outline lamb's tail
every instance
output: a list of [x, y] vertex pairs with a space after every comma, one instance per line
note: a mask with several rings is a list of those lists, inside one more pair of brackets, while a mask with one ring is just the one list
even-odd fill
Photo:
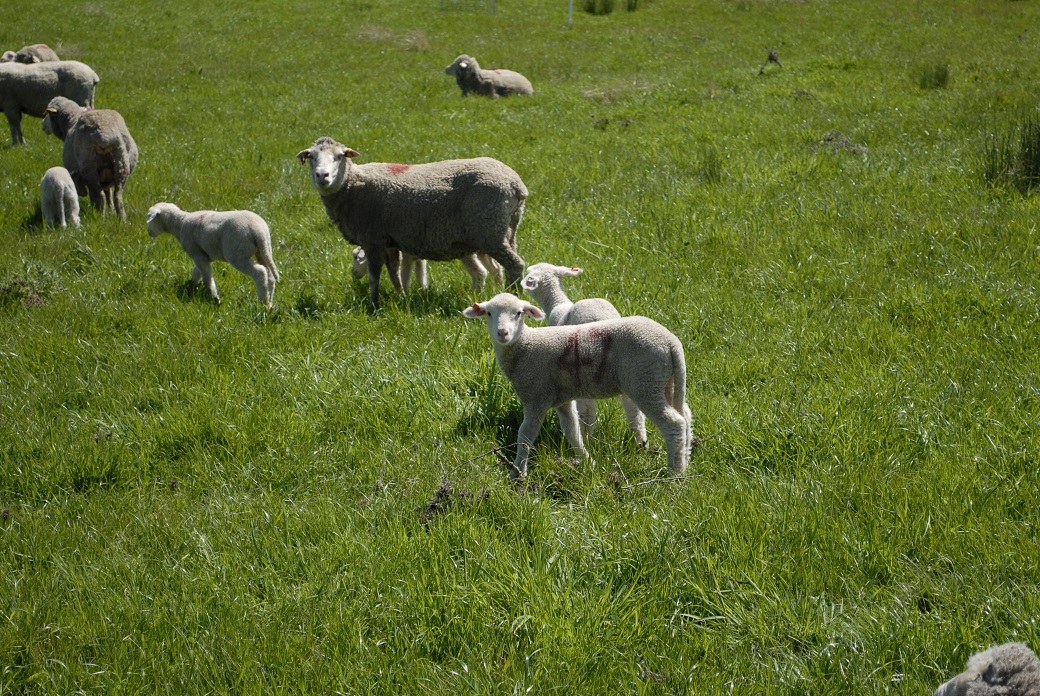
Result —
[[692, 414], [686, 402], [686, 366], [683, 345], [676, 339], [670, 349], [673, 369], [673, 378], [671, 382], [671, 393], [665, 395], [669, 402], [683, 417], [685, 424], [685, 455], [688, 459], [693, 446]]
[[273, 259], [271, 242], [269, 234], [265, 235], [255, 233], [256, 237], [257, 253], [257, 258], [260, 264], [264, 266], [273, 276], [275, 280], [280, 282], [280, 276]]

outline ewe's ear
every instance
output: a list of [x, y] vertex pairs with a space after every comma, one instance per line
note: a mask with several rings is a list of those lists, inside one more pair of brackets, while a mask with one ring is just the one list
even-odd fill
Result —
[[348, 147], [344, 147], [343, 156], [347, 157], [352, 159], [358, 157], [360, 153]]
[[468, 66], [468, 62], [464, 61], [463, 61], [459, 63], [459, 68], [465, 70]]
[[483, 304], [475, 303], [470, 307], [466, 308], [462, 313], [468, 318], [478, 318], [486, 316], [487, 312]]
[[541, 320], [545, 318], [544, 312], [536, 306], [529, 303], [523, 303], [523, 312], [535, 320]]
[[296, 157], [302, 163], [304, 163], [312, 157], [311, 149], [305, 149], [298, 153]]

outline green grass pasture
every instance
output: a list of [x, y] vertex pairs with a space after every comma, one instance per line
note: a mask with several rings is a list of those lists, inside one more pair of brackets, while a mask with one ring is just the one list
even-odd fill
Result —
[[[61, 159], [61, 144], [25, 117], [26, 146], [0, 149], [0, 693], [153, 693], [928, 694], [979, 648], [1015, 639], [1040, 649], [1040, 539], [1038, 535], [1040, 198], [985, 181], [985, 156], [1040, 105], [1040, 3], [1035, 0], [653, 0], [598, 16], [577, 9], [568, 27], [565, 0], [497, 0], [495, 13], [455, 0], [371, 0], [216, 3], [197, 0], [4, 0], [0, 50], [42, 41], [99, 72], [96, 106], [120, 110], [142, 151], [126, 188], [128, 223], [85, 209], [81, 229], [51, 230], [41, 226], [39, 178]], [[362, 161], [417, 162], [488, 154], [514, 167], [531, 189], [517, 244], [524, 259], [582, 266], [586, 272], [567, 286], [573, 298], [607, 296], [623, 313], [651, 315], [684, 340], [694, 432], [700, 439], [684, 481], [669, 481], [660, 433], [640, 451], [616, 402], [604, 402], [587, 463], [575, 461], [552, 419], [546, 422], [527, 483], [512, 486], [502, 464], [520, 421], [519, 403], [495, 365], [487, 329], [459, 312], [476, 297], [460, 264], [430, 264], [431, 288], [396, 298], [384, 277], [382, 312], [368, 311], [367, 285], [350, 277], [350, 248], [332, 226], [295, 154], [326, 134], [358, 150]], [[270, 223], [281, 278], [271, 313], [259, 307], [251, 279], [217, 264], [221, 306], [186, 285], [192, 264], [171, 237], [148, 238], [145, 211], [164, 199], [187, 209], [253, 209]], [[530, 99], [464, 99], [443, 69], [461, 52], [527, 74], [536, 90]]]

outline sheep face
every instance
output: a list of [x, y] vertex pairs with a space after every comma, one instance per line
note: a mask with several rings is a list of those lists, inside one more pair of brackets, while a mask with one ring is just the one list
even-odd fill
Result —
[[461, 77], [474, 72], [474, 61], [469, 55], [463, 54], [457, 57], [454, 62], [445, 68], [445, 74], [454, 75]]
[[544, 314], [539, 308], [508, 293], [502, 293], [483, 303], [475, 303], [463, 311], [464, 316], [471, 318], [486, 318], [489, 333], [493, 342], [496, 346], [509, 346], [517, 340], [523, 331], [525, 316], [529, 316], [533, 319], [540, 320], [544, 319]]
[[324, 137], [317, 140], [313, 146], [298, 153], [297, 157], [301, 163], [309, 165], [312, 182], [318, 190], [320, 194], [325, 195], [339, 190], [345, 182], [350, 165], [349, 160], [358, 156], [358, 152], [335, 141], [330, 138]]
[[17, 54], [13, 51], [8, 50], [3, 53], [2, 57], [0, 57], [0, 63], [14, 62]]
[[150, 237], [155, 238], [164, 233], [169, 231], [165, 223], [162, 213], [166, 210], [173, 208], [172, 204], [164, 203], [159, 203], [152, 206], [147, 213], [146, 219], [148, 230]]
[[521, 287], [530, 292], [535, 291], [545, 284], [562, 277], [572, 277], [580, 275], [583, 271], [580, 267], [572, 267], [558, 266], [546, 263], [538, 263], [528, 268], [527, 274], [521, 282]]

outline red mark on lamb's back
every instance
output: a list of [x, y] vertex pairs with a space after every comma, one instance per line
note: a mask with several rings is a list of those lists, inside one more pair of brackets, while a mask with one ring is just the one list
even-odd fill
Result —
[[493, 70], [493, 72], [494, 74], [499, 75], [501, 74], [501, 70], [497, 69]]
[[410, 169], [412, 165], [391, 163], [386, 165], [386, 167], [389, 172], [394, 175], [400, 175], [406, 172]]

